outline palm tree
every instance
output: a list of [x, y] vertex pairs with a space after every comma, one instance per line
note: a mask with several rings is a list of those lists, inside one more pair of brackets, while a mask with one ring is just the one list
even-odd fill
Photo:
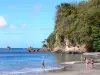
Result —
[[45, 41], [42, 41], [43, 44], [45, 44]]

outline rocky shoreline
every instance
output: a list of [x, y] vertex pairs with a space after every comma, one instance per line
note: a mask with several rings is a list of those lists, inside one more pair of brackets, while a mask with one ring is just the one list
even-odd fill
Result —
[[36, 51], [39, 52], [47, 52], [58, 53], [62, 53], [75, 54], [80, 54], [85, 53], [83, 51], [73, 50], [69, 50], [67, 51], [58, 47], [54, 48], [53, 50], [51, 50], [47, 48], [40, 48]]
[[31, 47], [27, 48], [27, 51], [30, 52], [36, 52], [34, 51], [39, 52], [49, 52], [58, 53], [62, 53], [75, 54], [81, 54], [87, 52], [87, 50], [86, 45], [78, 45], [76, 46], [67, 46], [63, 47], [61, 46], [60, 48], [60, 46], [52, 48], [52, 49], [44, 47], [42, 48], [38, 48], [37, 50], [33, 50], [35, 49]]
[[74, 54], [78, 54], [82, 53], [87, 52], [87, 46], [85, 44], [81, 45], [75, 45], [77, 46], [69, 45], [68, 41], [67, 43], [66, 41], [66, 46], [62, 47], [64, 46], [58, 46], [51, 49], [49, 48], [44, 47], [37, 50], [39, 52], [50, 52], [59, 53], [63, 53]]

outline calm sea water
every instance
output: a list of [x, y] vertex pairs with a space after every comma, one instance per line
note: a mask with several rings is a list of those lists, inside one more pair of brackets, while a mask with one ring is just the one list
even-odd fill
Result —
[[[4, 73], [37, 73], [42, 72], [41, 65], [41, 61], [44, 60], [46, 68], [56, 68], [61, 67], [60, 63], [68, 61], [80, 61], [80, 55], [71, 55], [65, 54], [61, 55], [59, 52], [58, 54], [46, 52], [34, 52], [30, 53], [32, 52], [27, 52], [25, 48], [13, 48], [10, 50], [4, 49], [0, 49], [0, 75]], [[43, 57], [46, 56], [46, 58]]]

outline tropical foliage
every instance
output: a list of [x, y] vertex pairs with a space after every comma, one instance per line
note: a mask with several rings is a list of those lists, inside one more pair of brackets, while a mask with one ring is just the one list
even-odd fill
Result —
[[61, 3], [61, 4], [57, 6], [57, 9], [55, 19], [55, 26], [54, 30], [49, 36], [47, 39], [47, 45], [49, 48], [53, 48], [57, 46], [65, 46], [65, 42], [67, 38], [71, 43], [75, 45], [80, 44], [86, 44], [89, 50], [100, 50], [100, 0], [89, 0], [87, 1], [83, 1], [77, 4], [73, 3], [74, 4], [65, 3]]

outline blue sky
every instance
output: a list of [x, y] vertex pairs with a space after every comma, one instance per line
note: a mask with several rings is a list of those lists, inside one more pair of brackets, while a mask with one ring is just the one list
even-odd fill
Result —
[[54, 22], [56, 9], [56, 5], [60, 4], [62, 2], [78, 2], [82, 0], [0, 0], [0, 47], [5, 48], [3, 47], [7, 47], [9, 44], [9, 46], [14, 47], [16, 48], [21, 47], [25, 48], [29, 46], [37, 47], [41, 47], [42, 45], [42, 43], [41, 42], [48, 37], [48, 36], [53, 30], [54, 26]]

